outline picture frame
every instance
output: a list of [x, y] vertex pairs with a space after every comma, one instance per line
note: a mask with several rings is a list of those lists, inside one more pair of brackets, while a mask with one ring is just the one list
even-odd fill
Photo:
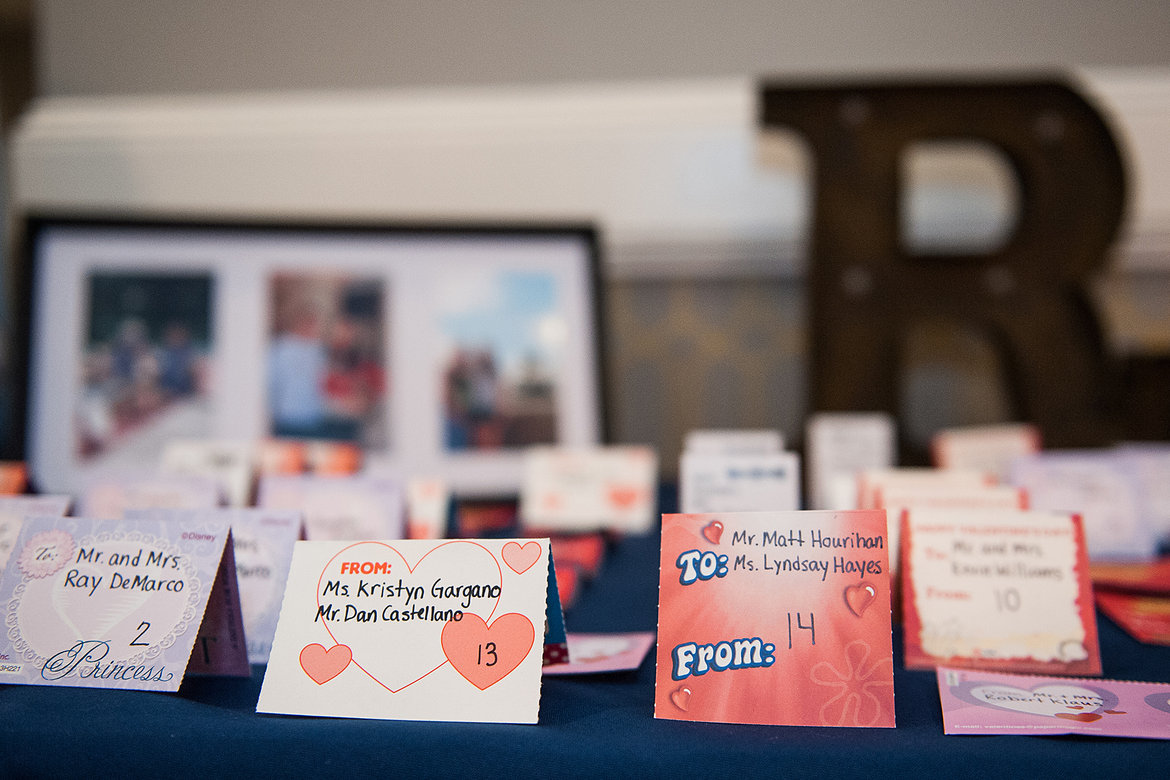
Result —
[[154, 468], [165, 442], [174, 438], [245, 439], [290, 438], [357, 442], [371, 464], [402, 477], [423, 476], [444, 480], [458, 497], [513, 497], [520, 487], [523, 450], [530, 445], [592, 446], [605, 441], [600, 268], [597, 232], [589, 224], [336, 224], [61, 215], [31, 215], [24, 224], [25, 264], [18, 286], [29, 310], [16, 312], [28, 375], [23, 450], [37, 490], [73, 493], [96, 475]]

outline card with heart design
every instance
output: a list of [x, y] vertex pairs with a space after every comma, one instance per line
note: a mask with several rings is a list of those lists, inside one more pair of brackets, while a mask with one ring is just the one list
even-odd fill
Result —
[[1095, 679], [1031, 676], [938, 667], [937, 674], [945, 733], [949, 735], [989, 735], [1000, 734], [1023, 735], [1078, 735], [1170, 739], [1170, 684]]
[[70, 517], [36, 517], [26, 519], [0, 583], [0, 597], [9, 628], [0, 640], [0, 683], [9, 683], [170, 691], [178, 690], [185, 673], [249, 675], [228, 524], [209, 520], [185, 525], [149, 520], [100, 520]]
[[656, 496], [657, 456], [651, 448], [639, 446], [612, 446], [588, 448], [535, 447], [526, 452], [519, 505], [520, 518], [524, 527], [542, 532], [585, 532], [607, 530], [639, 534], [652, 530], [655, 521], [654, 510]]
[[1024, 673], [1101, 675], [1096, 621], [1081, 517], [1071, 513], [1000, 509], [943, 509], [912, 507], [902, 512], [902, 593], [905, 660], [907, 668], [927, 668], [942, 665]]
[[554, 605], [559, 616], [559, 600], [549, 591], [551, 562], [548, 539], [455, 539], [296, 543], [280, 617], [256, 711], [266, 713], [405, 720], [535, 723], [538, 717], [545, 624]]
[[178, 510], [170, 509], [132, 510], [127, 512], [127, 518], [160, 520], [183, 525], [198, 524], [205, 520], [229, 522], [232, 532], [234, 561], [249, 662], [255, 664], [267, 664], [295, 542], [303, 538], [303, 522], [299, 511], [255, 508], [216, 508], [205, 510]]
[[661, 546], [655, 717], [676, 720], [783, 725], [894, 727], [893, 659], [891, 637], [891, 582], [888, 571], [885, 511], [786, 511], [664, 515]]

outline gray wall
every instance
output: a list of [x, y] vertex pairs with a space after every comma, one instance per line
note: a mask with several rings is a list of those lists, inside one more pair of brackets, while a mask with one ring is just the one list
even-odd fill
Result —
[[487, 2], [432, 0], [38, 0], [38, 77], [40, 94], [65, 95], [195, 92], [653, 79], [740, 75], [780, 75], [970, 69], [1015, 69], [1075, 65], [1162, 65], [1170, 63], [1170, 1], [1142, 0], [1114, 3], [1097, 0], [889, 0], [881, 3], [852, 0], [730, 0], [494, 0]]

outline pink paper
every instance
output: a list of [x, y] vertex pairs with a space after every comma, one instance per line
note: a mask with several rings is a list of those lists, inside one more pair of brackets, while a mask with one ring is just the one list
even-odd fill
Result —
[[1170, 739], [1170, 684], [1019, 675], [938, 667], [937, 672], [945, 733], [949, 735], [993, 734], [1036, 735], [1078, 734], [1082, 735]]
[[634, 632], [630, 633], [596, 634], [579, 634], [569, 633], [567, 637], [570, 661], [545, 666], [542, 672], [546, 675], [561, 675], [592, 674], [633, 670], [639, 667], [655, 639], [655, 632]]

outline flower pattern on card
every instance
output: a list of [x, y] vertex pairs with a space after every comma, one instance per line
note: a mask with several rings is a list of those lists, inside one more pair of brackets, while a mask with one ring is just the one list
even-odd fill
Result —
[[827, 661], [819, 662], [810, 669], [809, 678], [816, 684], [834, 689], [833, 695], [822, 704], [819, 713], [822, 725], [863, 727], [875, 725], [883, 714], [882, 703], [892, 687], [891, 677], [893, 664], [892, 656], [879, 656], [871, 659], [872, 648], [864, 640], [854, 640], [844, 648], [840, 663], [836, 665]]

